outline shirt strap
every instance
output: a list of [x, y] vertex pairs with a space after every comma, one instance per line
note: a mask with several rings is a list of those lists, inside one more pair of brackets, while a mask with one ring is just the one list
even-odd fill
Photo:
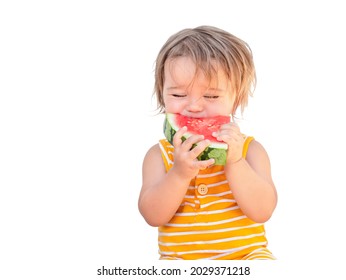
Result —
[[174, 147], [165, 139], [161, 139], [163, 140], [159, 140], [159, 145], [161, 152], [162, 159], [163, 159], [166, 171], [167, 172], [173, 166], [174, 158]]
[[243, 147], [243, 151], [242, 154], [243, 158], [246, 158], [247, 153], [249, 145], [250, 144], [253, 139], [254, 141], [254, 137], [250, 136], [246, 137]]

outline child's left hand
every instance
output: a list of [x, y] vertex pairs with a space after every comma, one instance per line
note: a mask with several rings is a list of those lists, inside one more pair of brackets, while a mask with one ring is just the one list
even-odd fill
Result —
[[213, 133], [213, 136], [217, 138], [217, 140], [222, 141], [223, 141], [228, 144], [227, 162], [230, 163], [234, 163], [238, 161], [242, 158], [242, 155], [243, 147], [245, 139], [240, 131], [239, 127], [236, 123], [232, 122], [231, 123], [225, 124], [221, 126], [219, 131]]

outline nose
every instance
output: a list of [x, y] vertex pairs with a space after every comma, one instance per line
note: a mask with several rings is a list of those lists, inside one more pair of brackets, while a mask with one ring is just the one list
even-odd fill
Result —
[[203, 101], [202, 97], [197, 97], [199, 98], [191, 98], [188, 100], [187, 109], [190, 112], [199, 112], [203, 110]]

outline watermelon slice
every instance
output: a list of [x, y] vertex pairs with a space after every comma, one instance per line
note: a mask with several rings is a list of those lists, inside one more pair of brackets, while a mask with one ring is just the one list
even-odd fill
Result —
[[212, 143], [198, 156], [198, 160], [206, 160], [211, 158], [215, 158], [215, 165], [225, 165], [227, 153], [228, 145], [212, 136], [212, 133], [218, 131], [221, 125], [225, 124], [230, 122], [230, 116], [219, 116], [208, 118], [196, 118], [188, 117], [178, 114], [167, 113], [165, 118], [164, 125], [164, 134], [167, 140], [173, 145], [173, 138], [175, 134], [181, 127], [185, 126], [189, 129], [182, 138], [183, 141], [195, 134], [204, 135], [205, 139], [209, 139]]

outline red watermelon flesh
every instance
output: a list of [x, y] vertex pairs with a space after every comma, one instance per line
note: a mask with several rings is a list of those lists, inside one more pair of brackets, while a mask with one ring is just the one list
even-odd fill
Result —
[[167, 140], [173, 145], [173, 140], [174, 136], [178, 130], [184, 126], [186, 126], [188, 130], [182, 137], [183, 142], [192, 135], [196, 134], [200, 135], [204, 135], [205, 139], [209, 139], [211, 142], [209, 146], [196, 158], [199, 160], [206, 160], [210, 158], [215, 158], [215, 165], [225, 165], [226, 161], [228, 145], [222, 141], [218, 141], [214, 136], [213, 138], [212, 133], [218, 131], [222, 125], [230, 122], [230, 116], [219, 116], [207, 118], [196, 118], [188, 117], [178, 114], [166, 113], [166, 116], [164, 124], [164, 133]]
[[230, 117], [228, 116], [219, 116], [204, 118], [196, 118], [184, 116], [180, 114], [176, 114], [175, 116], [176, 124], [180, 127], [186, 126], [188, 130], [189, 133], [193, 134], [204, 135], [205, 138], [214, 142], [221, 142], [223, 141], [219, 141], [214, 137], [212, 135], [213, 132], [217, 132], [220, 129], [221, 125], [225, 124], [230, 123]]

